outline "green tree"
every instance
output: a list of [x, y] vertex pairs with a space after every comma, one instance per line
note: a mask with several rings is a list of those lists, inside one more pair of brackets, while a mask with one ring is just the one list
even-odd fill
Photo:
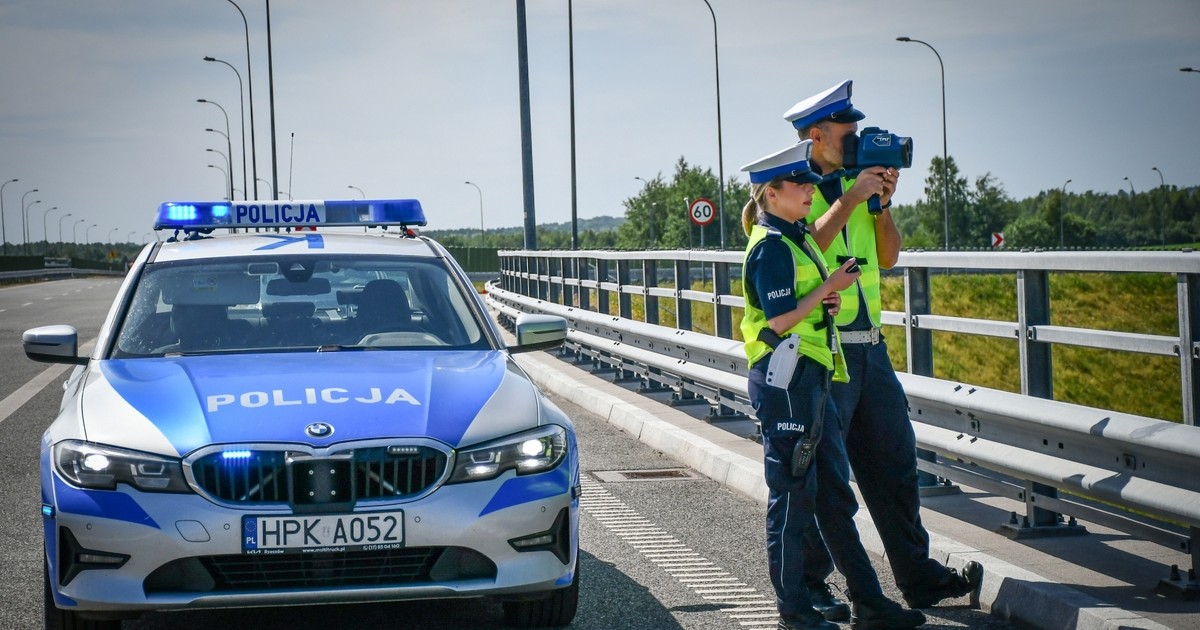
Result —
[[1015, 219], [1005, 230], [1006, 247], [1020, 249], [1020, 248], [1051, 247], [1057, 245], [1057, 232], [1039, 216], [1028, 215]]
[[[703, 229], [691, 222], [688, 213], [689, 203], [698, 198], [708, 198], [717, 206], [720, 198], [716, 177], [711, 170], [691, 165], [681, 156], [676, 164], [674, 173], [669, 181], [660, 174], [646, 183], [638, 195], [624, 201], [626, 221], [618, 230], [617, 247], [621, 249], [672, 249], [699, 248], [702, 240], [705, 248], [715, 248], [720, 246], [720, 224], [715, 220]], [[719, 215], [726, 227], [726, 249], [744, 248], [746, 238], [742, 231], [740, 219], [742, 207], [749, 198], [749, 185], [732, 178], [726, 182], [724, 212]]]

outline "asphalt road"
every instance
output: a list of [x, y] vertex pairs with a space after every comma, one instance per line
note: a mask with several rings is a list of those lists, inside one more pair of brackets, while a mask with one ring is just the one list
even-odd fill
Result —
[[[581, 523], [581, 591], [579, 611], [572, 628], [639, 630], [754, 628], [774, 628], [773, 601], [763, 550], [764, 507], [684, 468], [579, 407], [559, 399], [558, 404], [574, 419], [578, 431], [585, 485]], [[5, 470], [0, 482], [0, 562], [7, 575], [0, 629], [41, 628], [42, 535], [38, 483], [38, 446], [41, 432], [57, 412], [67, 367], [29, 362], [20, 348], [20, 333], [27, 328], [56, 322], [76, 325], [82, 341], [94, 339], [120, 283], [119, 278], [66, 280], [0, 289], [0, 465]], [[157, 613], [123, 623], [124, 629], [183, 629], [220, 627], [309, 629], [386, 627], [404, 629], [503, 628], [500, 604], [486, 599], [343, 606]], [[1005, 629], [1011, 626], [970, 608], [965, 599], [928, 612], [931, 628], [972, 628]], [[875, 559], [882, 584], [897, 598], [886, 565]], [[633, 480], [621, 471], [650, 471], [651, 480]]]

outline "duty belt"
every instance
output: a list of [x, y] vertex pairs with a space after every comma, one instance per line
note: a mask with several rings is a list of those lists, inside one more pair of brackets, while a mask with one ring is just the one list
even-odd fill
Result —
[[866, 344], [877, 345], [880, 341], [880, 329], [875, 326], [868, 330], [840, 330], [840, 339], [842, 344]]

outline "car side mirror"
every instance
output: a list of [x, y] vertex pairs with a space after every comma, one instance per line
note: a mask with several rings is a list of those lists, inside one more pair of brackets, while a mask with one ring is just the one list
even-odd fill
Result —
[[23, 345], [26, 356], [30, 359], [39, 362], [84, 365], [88, 363], [90, 357], [78, 356], [78, 335], [76, 330], [73, 326], [65, 325], [50, 325], [27, 330], [22, 335]]
[[554, 348], [560, 346], [567, 337], [567, 320], [561, 317], [552, 315], [524, 313], [517, 316], [515, 327], [515, 334], [517, 341], [517, 346], [509, 348], [510, 353], [517, 353]]

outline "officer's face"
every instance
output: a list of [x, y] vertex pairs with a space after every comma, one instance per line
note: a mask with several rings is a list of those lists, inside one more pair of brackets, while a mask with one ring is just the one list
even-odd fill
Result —
[[768, 193], [768, 201], [772, 212], [781, 218], [793, 222], [803, 219], [810, 213], [813, 196], [813, 183], [800, 184], [784, 180], [779, 188], [771, 188]]
[[858, 129], [858, 122], [842, 123], [837, 123], [826, 121], [815, 126], [810, 136], [813, 141], [813, 161], [820, 165], [823, 171], [827, 172], [843, 167], [843, 150], [846, 138], [857, 133]]

